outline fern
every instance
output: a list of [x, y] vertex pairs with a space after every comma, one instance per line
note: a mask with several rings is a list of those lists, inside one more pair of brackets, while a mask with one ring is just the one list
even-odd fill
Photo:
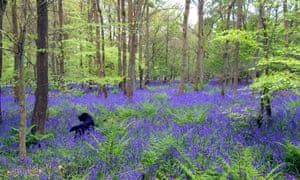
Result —
[[251, 149], [248, 147], [245, 148], [237, 149], [234, 154], [232, 159], [231, 164], [228, 163], [224, 160], [223, 159], [225, 173], [220, 177], [225, 178], [231, 177], [230, 179], [236, 180], [241, 179], [249, 179], [260, 176], [258, 171], [254, 165], [252, 163], [252, 156]]
[[129, 124], [125, 126], [121, 123], [122, 124], [111, 124], [111, 126], [107, 128], [109, 129], [104, 130], [104, 132], [106, 136], [104, 142], [101, 141], [94, 136], [93, 136], [96, 143], [95, 147], [94, 145], [87, 143], [89, 142], [85, 142], [88, 147], [95, 152], [95, 153], [101, 161], [105, 162], [112, 171], [116, 170], [116, 166], [120, 164], [122, 160], [125, 160], [124, 153], [124, 151], [128, 146], [130, 139], [128, 136], [127, 130], [128, 128], [131, 124]]
[[300, 177], [300, 145], [297, 146], [292, 144], [291, 142], [287, 142], [284, 146], [286, 150], [284, 160], [285, 164], [286, 162], [287, 171], [297, 176], [298, 177]]

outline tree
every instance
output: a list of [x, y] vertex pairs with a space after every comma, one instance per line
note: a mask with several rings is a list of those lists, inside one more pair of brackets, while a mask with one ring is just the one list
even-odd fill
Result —
[[129, 15], [128, 13], [129, 19], [129, 31], [130, 35], [129, 42], [130, 42], [129, 46], [130, 46], [129, 50], [129, 54], [128, 73], [127, 91], [127, 95], [130, 100], [133, 96], [133, 94], [135, 83], [135, 62], [136, 44], [136, 17], [135, 12], [136, 8], [135, 3], [133, 6], [133, 0], [129, 0], [128, 4], [129, 8]]
[[[117, 47], [118, 45], [118, 76], [121, 77], [122, 77], [122, 47], [121, 26], [121, 0], [117, 0], [117, 6], [116, 4], [117, 14], [117, 20], [119, 25], [117, 26], [118, 42]], [[122, 87], [122, 83], [120, 83], [119, 85], [120, 89]]]
[[146, 6], [146, 28], [145, 39], [146, 43], [145, 48], [145, 74], [143, 86], [144, 87], [146, 86], [149, 80], [149, 60], [150, 62], [149, 53], [149, 38], [150, 32], [149, 34], [150, 25], [150, 21], [149, 8], [149, 4], [148, 0], [146, 0], [145, 4]]
[[[235, 45], [234, 60], [234, 64], [233, 68], [234, 72], [234, 84], [233, 94], [235, 95], [237, 94], [237, 90], [239, 75], [239, 56], [240, 42], [238, 41], [236, 41]], [[237, 30], [241, 30], [242, 26], [242, 18], [243, 14], [242, 7], [243, 5], [242, 0], [237, 0], [238, 7], [237, 18]]]
[[[198, 84], [200, 79], [200, 83], [201, 84], [205, 83], [204, 82], [204, 58], [203, 39], [203, 28], [204, 22], [203, 18], [204, 12], [203, 13], [204, 4], [204, 0], [198, 0], [198, 44], [197, 57], [195, 69], [194, 80], [194, 90], [197, 91], [199, 87]], [[199, 71], [200, 73], [200, 78], [199, 80]]]
[[[229, 77], [229, 72], [228, 74], [229, 68], [229, 41], [230, 40], [226, 39], [225, 46], [225, 50], [223, 56], [223, 67], [222, 84], [221, 95], [224, 96], [225, 94], [225, 90], [227, 85], [227, 81]], [[229, 31], [230, 27], [230, 17], [233, 5], [234, 5], [235, 0], [232, 0], [228, 7], [226, 11], [226, 31]]]
[[37, 48], [36, 64], [37, 70], [37, 86], [35, 94], [35, 102], [33, 114], [31, 122], [32, 125], [36, 125], [32, 129], [32, 133], [34, 134], [37, 132], [44, 133], [46, 114], [48, 103], [48, 9], [48, 5], [47, 1], [41, 0], [37, 0], [37, 32], [38, 38], [36, 42]]
[[[102, 11], [100, 7], [100, 2], [101, 1], [97, 0], [97, 9], [100, 17], [101, 29], [101, 41], [102, 39], [101, 46], [102, 54], [100, 66], [100, 73], [99, 71], [100, 78], [105, 78], [105, 44], [104, 23]], [[106, 87], [106, 82], [102, 83], [100, 83], [100, 90], [104, 92], [104, 97], [107, 98], [108, 96], [107, 90]]]
[[[2, 37], [3, 26], [2, 28], [3, 24], [3, 18], [7, 3], [7, 0], [0, 0], [0, 82], [2, 78], [2, 70], [3, 54], [3, 46], [2, 42], [3, 36]], [[3, 120], [2, 117], [2, 113], [1, 100], [0, 102], [0, 124]], [[0, 85], [0, 100], [1, 98], [1, 83]]]
[[178, 90], [178, 94], [180, 95], [182, 94], [184, 90], [185, 78], [186, 58], [187, 34], [188, 21], [190, 5], [190, 0], [186, 0], [185, 2], [185, 6], [184, 17], [182, 26], [183, 32], [182, 49], [182, 58], [181, 65], [180, 78], [180, 82]]
[[125, 4], [125, 0], [121, 0], [121, 4], [122, 26], [122, 44], [122, 63], [123, 71], [122, 69], [123, 80], [122, 85], [123, 93], [126, 94], [126, 86], [127, 80], [126, 76], [127, 68], [127, 51], [126, 34], [127, 27], [126, 24], [126, 17]]
[[[12, 11], [12, 17], [13, 33], [15, 37], [14, 44], [14, 52], [15, 50], [14, 57], [14, 64], [15, 62], [14, 69], [15, 73], [14, 78], [15, 82], [18, 82], [19, 80], [19, 75], [18, 75], [20, 63], [19, 58], [19, 53], [17, 52], [18, 50], [17, 43], [15, 43], [18, 35], [18, 23], [17, 6], [17, 0], [13, 0]], [[16, 83], [14, 87], [14, 100], [15, 102], [19, 101], [19, 94], [20, 88], [18, 83]]]
[[19, 133], [19, 160], [23, 162], [26, 158], [26, 120], [25, 93], [25, 89], [24, 68], [24, 61], [25, 51], [24, 51], [26, 35], [27, 7], [27, 0], [22, 0], [22, 7], [23, 7], [22, 11], [21, 22], [21, 26], [19, 38], [17, 43], [18, 47], [18, 49], [17, 53], [19, 53], [18, 58], [19, 56], [19, 62], [20, 66], [19, 71], [19, 85], [20, 89], [19, 93], [20, 103], [19, 102], [20, 110]]
[[59, 85], [61, 89], [64, 89], [64, 81], [65, 67], [65, 59], [64, 42], [64, 29], [63, 31], [64, 21], [63, 4], [63, 0], [58, 0], [58, 8], [59, 26], [59, 36], [58, 34], [59, 48], [60, 52], [59, 53], [59, 64], [58, 62], [59, 68], [58, 66], [59, 72]]

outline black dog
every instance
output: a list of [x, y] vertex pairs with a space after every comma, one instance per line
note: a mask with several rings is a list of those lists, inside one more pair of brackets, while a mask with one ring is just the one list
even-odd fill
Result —
[[85, 131], [89, 130], [94, 128], [95, 124], [92, 116], [87, 113], [83, 113], [79, 116], [78, 117], [79, 121], [84, 122], [80, 124], [72, 127], [69, 132], [75, 131], [75, 138], [78, 135], [83, 135]]

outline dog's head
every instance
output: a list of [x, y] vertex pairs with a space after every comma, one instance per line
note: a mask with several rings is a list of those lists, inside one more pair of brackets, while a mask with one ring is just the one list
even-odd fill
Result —
[[82, 121], [83, 122], [88, 120], [92, 117], [87, 113], [83, 113], [79, 116], [78, 117], [79, 121]]

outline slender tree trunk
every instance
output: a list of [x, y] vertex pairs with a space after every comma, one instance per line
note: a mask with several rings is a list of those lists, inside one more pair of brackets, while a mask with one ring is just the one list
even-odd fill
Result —
[[61, 89], [63, 89], [65, 88], [64, 79], [65, 70], [64, 63], [65, 59], [64, 44], [64, 32], [63, 28], [64, 24], [64, 18], [63, 20], [64, 15], [63, 10], [63, 0], [58, 0], [58, 4], [59, 24], [59, 48], [60, 52], [59, 57], [59, 85]]
[[[223, 56], [223, 69], [222, 84], [221, 95], [224, 96], [225, 94], [225, 92], [227, 84], [228, 83], [232, 84], [231, 83], [231, 75], [229, 73], [230, 69], [229, 68], [229, 40], [226, 40], [225, 45], [225, 50]], [[229, 5], [227, 9], [226, 26], [226, 28], [227, 32], [230, 28], [230, 14], [231, 16], [233, 6], [235, 2], [235, 0], [232, 0]]]
[[178, 94], [180, 95], [182, 94], [184, 90], [185, 78], [186, 58], [186, 54], [187, 38], [187, 33], [188, 21], [190, 5], [190, 0], [186, 0], [185, 2], [185, 6], [184, 17], [182, 28], [183, 28], [183, 32], [182, 49], [182, 58], [181, 67], [180, 82], [178, 90]]
[[[238, 70], [239, 64], [239, 51], [240, 43], [238, 40], [235, 45], [235, 49], [234, 66], [234, 85], [233, 94], [236, 95], [237, 93], [238, 84], [239, 74], [239, 68]], [[242, 7], [243, 5], [242, 0], [237, 0], [238, 5], [237, 22], [237, 29], [240, 30], [242, 29], [242, 20], [243, 12]]]
[[[118, 24], [117, 29], [118, 37], [117, 35], [118, 39], [118, 44], [117, 42], [118, 48], [118, 76], [121, 77], [122, 77], [122, 46], [121, 27], [121, 0], [117, 0], [117, 18]], [[120, 81], [119, 85], [120, 89], [122, 87], [122, 83]]]
[[18, 41], [18, 49], [20, 65], [19, 72], [19, 85], [20, 89], [19, 93], [20, 103], [20, 112], [19, 133], [19, 158], [21, 162], [25, 162], [23, 161], [25, 160], [27, 155], [26, 150], [26, 117], [25, 96], [25, 90], [24, 69], [24, 58], [25, 54], [24, 50], [26, 34], [26, 27], [27, 7], [27, 0], [22, 0], [22, 7], [23, 7], [22, 11], [21, 22], [21, 26], [20, 35]]
[[129, 0], [129, 5], [128, 3], [129, 9], [129, 22], [130, 36], [129, 40], [130, 44], [130, 53], [128, 71], [128, 77], [127, 92], [127, 96], [130, 100], [133, 96], [135, 81], [135, 61], [136, 43], [136, 19], [135, 21], [136, 16], [134, 12], [135, 12], [135, 9], [132, 0]]
[[[100, 7], [100, 4], [99, 0], [97, 0], [98, 4], [97, 2], [97, 8], [100, 16], [101, 32], [101, 40], [102, 38], [101, 47], [102, 53], [100, 71], [102, 79], [103, 78], [105, 78], [105, 45], [104, 28], [104, 23], [102, 11]], [[105, 84], [101, 85], [101, 86], [104, 93], [104, 97], [107, 98], [108, 96], [107, 90], [106, 88], [106, 84]]]
[[[204, 4], [204, 0], [198, 0], [198, 44], [197, 57], [195, 69], [194, 80], [194, 91], [198, 91], [199, 87], [198, 85], [200, 80], [200, 85], [204, 83], [204, 62], [203, 37], [203, 23], [204, 25], [203, 18], [203, 14], [204, 14], [203, 10]], [[200, 72], [200, 78], [199, 80], [199, 70]]]
[[[143, 70], [142, 66], [143, 60], [143, 56], [142, 41], [143, 39], [142, 32], [140, 29], [139, 34], [139, 38], [138, 42], [139, 46], [139, 68], [138, 66], [139, 72], [139, 86], [142, 90], [143, 86]], [[142, 22], [140, 22], [139, 27], [142, 27]], [[141, 16], [140, 19], [142, 18]]]
[[57, 3], [55, 2], [52, 3], [53, 17], [53, 21], [52, 25], [55, 32], [52, 36], [51, 51], [53, 51], [49, 53], [51, 53], [51, 72], [52, 78], [55, 83], [57, 83], [58, 79], [57, 66], [57, 60], [58, 62], [57, 56], [55, 52], [56, 46], [56, 42], [58, 41], [56, 29], [57, 29], [58, 20], [57, 17]]
[[138, 70], [139, 74], [139, 86], [142, 90], [143, 86], [143, 80], [144, 72], [142, 67], [143, 59], [143, 33], [142, 29], [143, 25], [143, 15], [145, 10], [144, 10], [147, 5], [145, 3], [143, 10], [142, 9], [142, 2], [144, 2], [144, 0], [142, 1], [138, 1], [137, 8], [136, 10], [138, 15], [138, 18], [135, 18], [139, 20], [138, 24], [136, 25], [138, 30], [138, 42], [139, 58]]
[[[288, 19], [287, 15], [288, 11], [287, 4], [287, 0], [283, 0], [283, 7], [284, 23], [284, 44], [286, 51], [285, 49], [286, 53], [285, 51], [285, 56], [288, 57], [288, 53], [289, 39], [288, 32], [289, 30]], [[286, 68], [288, 68], [287, 66]]]
[[[260, 103], [260, 109], [259, 116], [257, 120], [258, 127], [261, 127], [264, 117], [264, 109], [266, 110], [267, 120], [271, 119], [272, 113], [271, 105], [271, 101], [269, 95], [269, 89], [266, 85], [261, 94]], [[260, 2], [259, 7], [259, 19], [262, 26], [263, 34], [263, 45], [264, 57], [267, 61], [268, 60], [269, 52], [269, 42], [267, 28], [265, 13], [265, 4], [264, 2]], [[269, 69], [268, 64], [266, 68], [265, 66], [265, 73], [267, 77], [269, 74]]]
[[150, 63], [149, 54], [149, 33], [150, 35], [149, 31], [151, 30], [149, 30], [150, 22], [149, 11], [149, 7], [148, 0], [146, 0], [146, 3], [145, 3], [147, 7], [146, 8], [146, 32], [145, 39], [146, 43], [145, 52], [145, 76], [143, 86], [144, 87], [148, 84], [149, 80], [149, 61]]
[[[87, 7], [88, 5], [88, 42], [91, 44], [95, 43], [94, 42], [94, 38], [93, 27], [92, 25], [94, 21], [93, 17], [94, 11], [94, 5], [93, 0], [88, 0], [87, 3], [88, 1]], [[88, 61], [88, 68], [89, 74], [92, 74], [92, 68], [95, 63], [96, 62], [93, 62], [94, 57], [91, 55], [87, 55]], [[94, 81], [90, 80], [88, 82], [89, 89], [92, 89], [93, 82]]]
[[[168, 67], [169, 67], [168, 63], [169, 64], [168, 60], [169, 62], [169, 49], [170, 33], [170, 16], [168, 13], [167, 18], [167, 23], [166, 21], [167, 25], [166, 30], [167, 31], [166, 34], [165, 49], [165, 65], [163, 66]], [[169, 76], [169, 72], [165, 70], [164, 69], [163, 79], [164, 77], [163, 82], [166, 83], [166, 81], [171, 77], [167, 77]]]
[[[13, 33], [15, 37], [15, 39], [17, 39], [18, 33], [18, 24], [17, 7], [17, 0], [13, 0], [12, 9], [11, 7], [12, 13], [12, 17]], [[14, 78], [15, 82], [18, 82], [19, 80], [19, 66], [20, 68], [19, 59], [21, 59], [17, 56], [19, 56], [18, 50], [18, 46], [15, 42], [14, 45], [14, 52], [15, 50], [14, 57], [14, 69], [15, 73]], [[15, 83], [14, 90], [14, 100], [15, 102], [19, 101], [19, 92], [20, 90], [19, 83]]]
[[123, 58], [122, 56], [123, 72], [123, 79], [124, 77], [122, 84], [122, 88], [125, 96], [127, 94], [126, 89], [127, 73], [126, 75], [127, 69], [127, 52], [126, 35], [127, 28], [126, 23], [126, 17], [125, 4], [125, 0], [121, 0], [121, 4], [122, 18], [122, 50]]
[[[2, 44], [3, 38], [2, 34], [3, 26], [3, 18], [7, 3], [7, 0], [0, 0], [0, 82], [2, 78], [2, 72], [3, 56], [3, 42]], [[0, 122], [1, 124], [3, 120], [2, 116], [2, 112], [1, 97], [1, 84], [0, 86]]]
[[[96, 0], [93, 1], [94, 23], [96, 24], [95, 29], [96, 27], [96, 56], [95, 63], [97, 64], [98, 70], [98, 78], [103, 78], [102, 74], [101, 56], [101, 48], [100, 37], [101, 39], [100, 32], [100, 24], [99, 17], [97, 9], [97, 5], [98, 1]], [[102, 86], [99, 82], [98, 91], [98, 95], [102, 94]]]

